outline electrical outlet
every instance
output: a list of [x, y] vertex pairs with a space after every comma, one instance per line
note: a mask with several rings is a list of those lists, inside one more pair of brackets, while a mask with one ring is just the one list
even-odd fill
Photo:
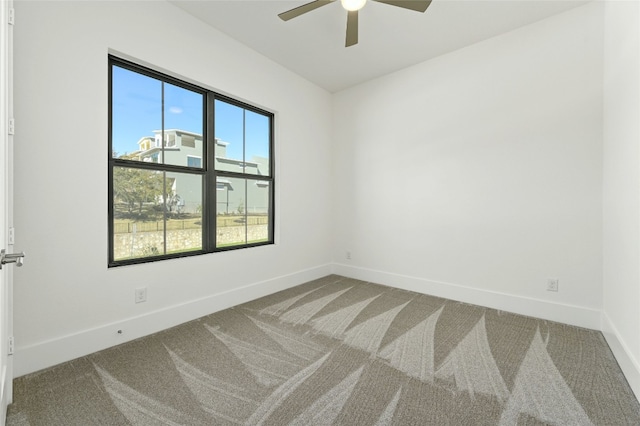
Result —
[[346, 251], [346, 258], [347, 260], [351, 260], [351, 253], [350, 251]]
[[557, 278], [548, 278], [547, 281], [547, 291], [558, 292], [559, 288], [559, 279]]
[[145, 287], [143, 288], [139, 288], [135, 289], [135, 303], [139, 303], [146, 302], [147, 296], [147, 288]]

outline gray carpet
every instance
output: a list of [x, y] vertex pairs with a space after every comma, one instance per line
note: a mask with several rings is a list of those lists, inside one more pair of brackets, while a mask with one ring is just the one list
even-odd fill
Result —
[[601, 333], [387, 287], [332, 275], [195, 321], [15, 380], [14, 404], [9, 408], [8, 425], [323, 425], [640, 425], [640, 408]]

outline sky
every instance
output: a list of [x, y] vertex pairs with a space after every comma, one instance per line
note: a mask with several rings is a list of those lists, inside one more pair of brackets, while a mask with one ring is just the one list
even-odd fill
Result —
[[[142, 137], [154, 135], [153, 131], [162, 129], [162, 92], [164, 84], [164, 128], [184, 130], [199, 134], [203, 134], [203, 119], [204, 95], [139, 74], [117, 66], [113, 66], [112, 79], [112, 130], [113, 150], [119, 155], [139, 150], [137, 143]], [[269, 122], [268, 117], [216, 99], [214, 107], [215, 113], [215, 137], [229, 143], [227, 147], [227, 157], [242, 160], [250, 161], [254, 155], [268, 157], [269, 135]], [[243, 140], [246, 147], [246, 157], [243, 157]]]

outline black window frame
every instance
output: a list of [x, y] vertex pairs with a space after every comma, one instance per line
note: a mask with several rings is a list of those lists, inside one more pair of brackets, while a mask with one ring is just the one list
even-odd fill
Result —
[[[164, 260], [249, 248], [274, 244], [275, 226], [275, 197], [274, 114], [263, 109], [152, 69], [112, 55], [108, 55], [108, 211], [108, 267], [113, 267], [146, 263]], [[113, 157], [112, 125], [113, 103], [112, 71], [115, 66], [156, 79], [203, 95], [203, 142], [202, 163], [200, 168], [169, 164], [148, 162]], [[136, 169], [194, 174], [202, 176], [202, 249], [119, 260], [114, 259], [115, 240], [114, 227], [114, 184], [113, 180], [115, 167], [124, 167]], [[216, 99], [269, 118], [269, 142], [268, 175], [260, 175], [230, 171], [215, 170], [215, 111], [214, 106]], [[264, 241], [217, 247], [216, 237], [217, 233], [217, 181], [218, 177], [233, 178], [269, 182], [270, 189], [268, 204], [268, 240]], [[166, 247], [166, 228], [164, 241]]]

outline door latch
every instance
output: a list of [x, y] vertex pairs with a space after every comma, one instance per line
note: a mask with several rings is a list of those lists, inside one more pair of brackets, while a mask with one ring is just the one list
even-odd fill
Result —
[[0, 252], [0, 269], [2, 269], [2, 265], [11, 263], [15, 263], [20, 268], [23, 264], [23, 260], [26, 254], [23, 252], [12, 254], [7, 254], [3, 248]]

